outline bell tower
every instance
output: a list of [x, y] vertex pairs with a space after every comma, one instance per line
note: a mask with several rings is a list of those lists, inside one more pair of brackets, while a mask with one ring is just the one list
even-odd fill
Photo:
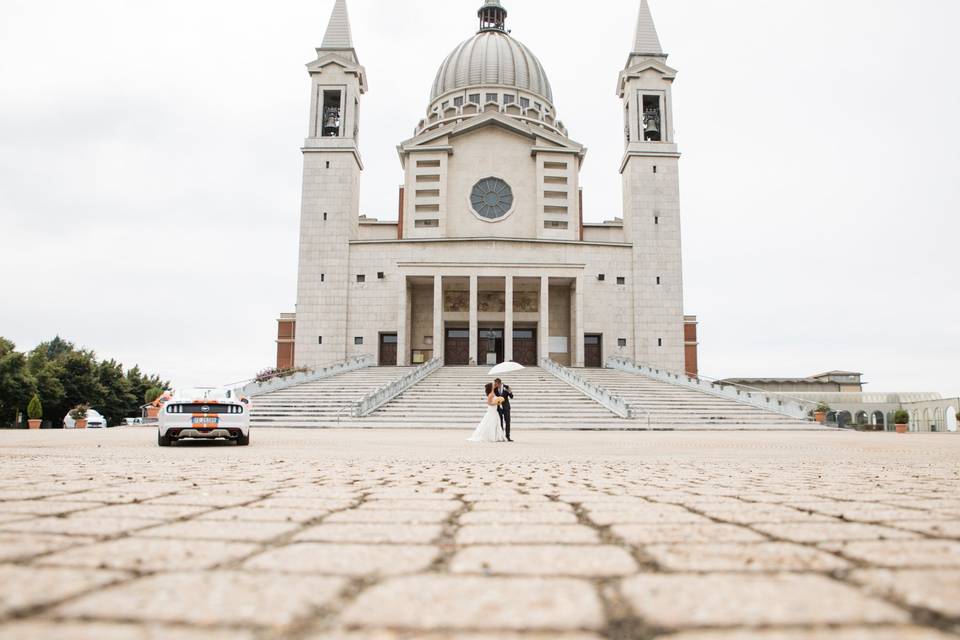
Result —
[[636, 362], [680, 373], [684, 373], [683, 292], [678, 168], [680, 156], [673, 132], [672, 88], [677, 72], [666, 64], [667, 56], [663, 51], [647, 0], [641, 0], [633, 47], [618, 82], [618, 94], [624, 105], [625, 152], [621, 166], [624, 206], [624, 228], [628, 241], [633, 244], [633, 280], [634, 332], [632, 349]]
[[315, 367], [342, 361], [347, 357], [347, 317], [349, 286], [349, 242], [358, 236], [360, 179], [363, 169], [358, 143], [360, 98], [367, 90], [365, 69], [360, 65], [353, 43], [346, 0], [336, 0], [322, 46], [317, 49], [317, 60], [307, 65], [311, 81], [311, 106], [307, 138], [302, 149], [304, 158], [298, 286], [295, 366]]

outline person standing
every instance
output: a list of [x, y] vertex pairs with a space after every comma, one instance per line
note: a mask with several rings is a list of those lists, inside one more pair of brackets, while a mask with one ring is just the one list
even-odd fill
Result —
[[503, 427], [507, 442], [513, 442], [511, 435], [511, 401], [515, 396], [509, 386], [504, 385], [501, 379], [497, 378], [495, 381], [495, 387], [494, 392], [496, 397], [503, 399], [503, 402], [499, 405], [498, 410], [502, 429]]

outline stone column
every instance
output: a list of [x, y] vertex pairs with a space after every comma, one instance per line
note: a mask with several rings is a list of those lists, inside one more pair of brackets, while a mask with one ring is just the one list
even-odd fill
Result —
[[512, 274], [505, 277], [505, 308], [504, 331], [504, 359], [508, 362], [513, 361], [514, 357], [513, 349], [514, 305], [514, 284]]
[[573, 350], [571, 361], [574, 367], [584, 367], [585, 363], [584, 302], [584, 277], [581, 275], [576, 278], [574, 296], [575, 296]]
[[410, 317], [408, 284], [406, 276], [402, 276], [400, 284], [400, 293], [398, 303], [398, 327], [397, 334], [398, 338], [397, 351], [397, 366], [409, 366], [409, 321]]
[[540, 346], [538, 358], [540, 360], [549, 358], [549, 342], [550, 338], [549, 317], [549, 277], [542, 275], [540, 285], [540, 317], [538, 331], [539, 342]]
[[479, 364], [476, 359], [478, 354], [478, 342], [479, 338], [478, 333], [479, 329], [478, 316], [478, 276], [471, 274], [469, 282], [470, 296], [469, 307], [469, 329], [470, 333], [469, 342], [469, 348], [470, 350], [469, 359], [476, 364]]
[[433, 329], [433, 354], [434, 358], [444, 358], [445, 339], [443, 315], [444, 308], [443, 299], [443, 279], [441, 275], [434, 275], [434, 282]]

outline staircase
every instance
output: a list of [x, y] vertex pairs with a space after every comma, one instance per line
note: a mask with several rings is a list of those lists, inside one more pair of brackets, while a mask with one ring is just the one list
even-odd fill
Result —
[[[479, 423], [485, 410], [484, 385], [492, 380], [485, 367], [444, 367], [359, 422], [365, 427], [472, 428]], [[512, 404], [512, 420], [517, 429], [617, 429], [632, 428], [633, 422], [620, 418], [578, 390], [539, 368], [531, 368], [501, 377], [512, 389], [516, 397]]]
[[727, 430], [790, 430], [819, 428], [816, 424], [736, 402], [640, 375], [614, 369], [577, 369], [576, 373], [586, 380], [603, 387], [622, 398], [635, 407], [636, 416], [634, 422], [640, 423], [641, 428], [645, 428], [648, 418], [643, 408], [650, 412], [650, 425], [652, 429]]
[[351, 426], [356, 420], [351, 418], [349, 405], [384, 385], [388, 384], [408, 373], [412, 369], [393, 367], [368, 367], [324, 379], [269, 393], [253, 398], [251, 412], [251, 425], [255, 427], [282, 427], [305, 428]]

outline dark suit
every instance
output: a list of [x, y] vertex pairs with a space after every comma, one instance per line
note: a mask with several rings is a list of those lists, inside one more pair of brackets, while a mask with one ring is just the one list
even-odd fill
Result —
[[500, 417], [502, 429], [504, 429], [507, 440], [511, 440], [511, 406], [510, 401], [514, 398], [514, 394], [505, 385], [494, 391], [496, 397], [501, 397], [505, 399], [503, 403], [498, 409], [498, 413]]

